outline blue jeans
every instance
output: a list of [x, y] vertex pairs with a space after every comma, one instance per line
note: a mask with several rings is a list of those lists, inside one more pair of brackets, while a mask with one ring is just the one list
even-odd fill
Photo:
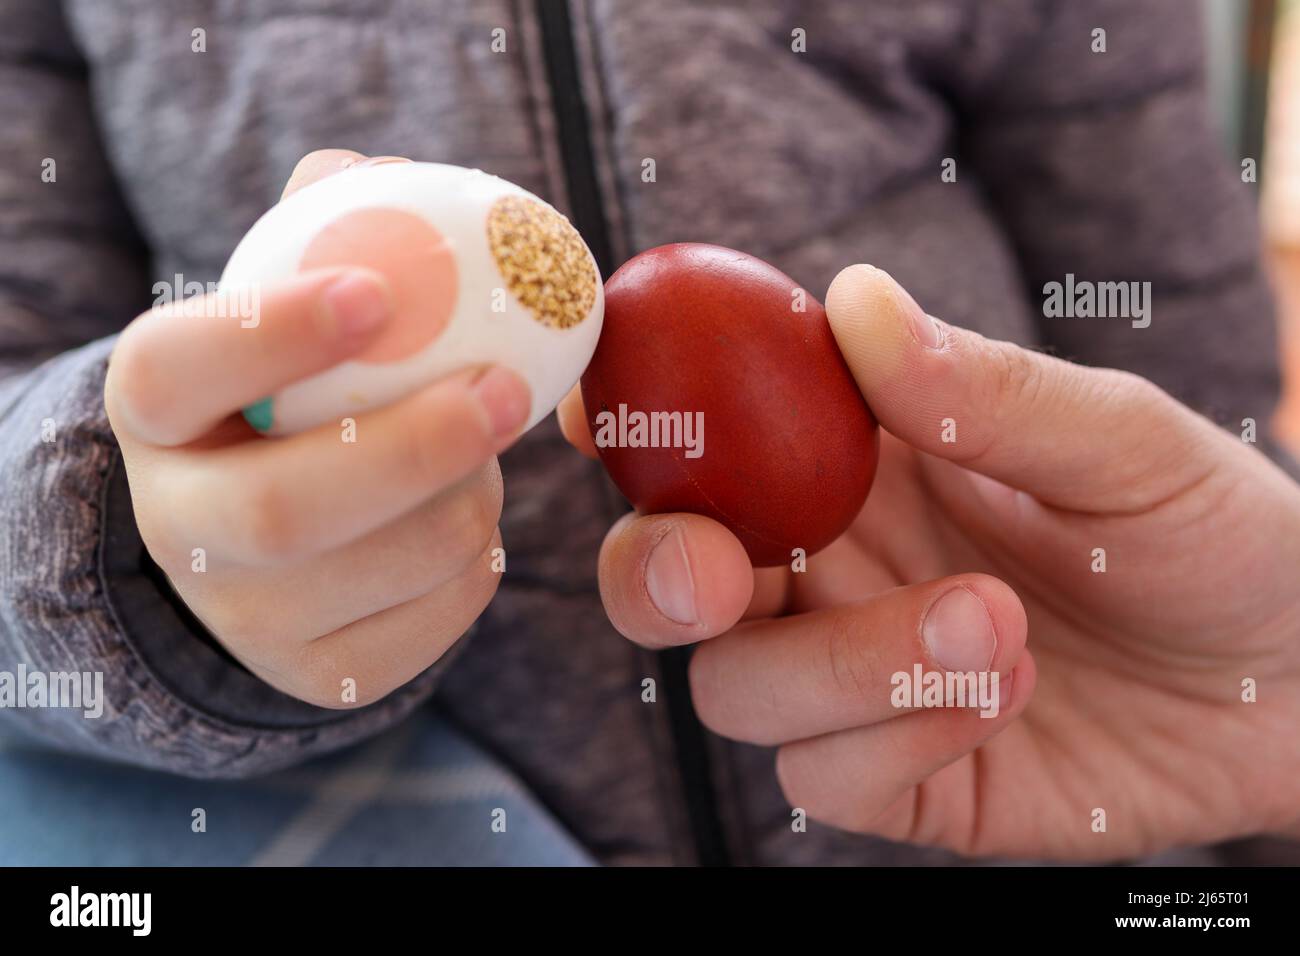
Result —
[[227, 781], [192, 780], [0, 742], [0, 865], [389, 865], [480, 865], [591, 866], [593, 860], [509, 772], [427, 708], [381, 737], [348, 750], [289, 770], [251, 780]]

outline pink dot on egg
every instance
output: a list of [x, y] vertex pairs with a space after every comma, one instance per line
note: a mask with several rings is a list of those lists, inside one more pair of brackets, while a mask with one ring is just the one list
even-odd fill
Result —
[[383, 274], [390, 282], [395, 302], [395, 316], [391, 325], [370, 347], [355, 357], [356, 361], [373, 364], [393, 363], [408, 358], [432, 343], [447, 326], [457, 298], [458, 280], [454, 254], [441, 233], [420, 215], [393, 208], [366, 208], [348, 213], [327, 224], [309, 243], [299, 264], [302, 270], [343, 266], [363, 266]]

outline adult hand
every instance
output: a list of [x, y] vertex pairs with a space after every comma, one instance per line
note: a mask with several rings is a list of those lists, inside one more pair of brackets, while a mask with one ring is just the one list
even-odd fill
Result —
[[[1130, 373], [1081, 367], [932, 320], [886, 273], [860, 264], [839, 274], [825, 302], [839, 346], [884, 432], [876, 484], [859, 518], [837, 542], [808, 560], [807, 572], [752, 570], [739, 543], [722, 525], [692, 514], [629, 516], [612, 528], [599, 558], [602, 594], [613, 625], [635, 642], [655, 647], [698, 642], [690, 668], [693, 703], [706, 726], [735, 740], [778, 747], [776, 773], [791, 804], [834, 826], [964, 853], [1081, 859], [1118, 858], [1264, 831], [1296, 833], [1300, 798], [1300, 489], [1265, 457]], [[917, 665], [937, 672], [993, 671], [1001, 676], [1002, 708], [993, 720], [971, 709], [895, 709], [891, 676]], [[590, 453], [580, 401], [572, 395], [560, 412], [567, 435]]]

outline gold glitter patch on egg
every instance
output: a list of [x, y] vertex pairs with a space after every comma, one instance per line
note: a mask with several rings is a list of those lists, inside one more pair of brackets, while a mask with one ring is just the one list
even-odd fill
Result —
[[513, 296], [530, 311], [537, 321], [548, 327], [564, 329], [577, 325], [586, 318], [595, 302], [599, 278], [585, 244], [579, 234], [563, 216], [539, 201], [511, 194], [498, 199], [488, 211], [487, 236], [492, 255]]

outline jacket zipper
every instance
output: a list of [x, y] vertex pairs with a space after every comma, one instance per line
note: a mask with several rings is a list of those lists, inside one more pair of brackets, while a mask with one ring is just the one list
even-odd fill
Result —
[[[535, 4], [554, 109], [572, 221], [591, 249], [602, 276], [608, 278], [614, 270], [612, 251], [590, 136], [589, 119], [581, 88], [571, 16], [567, 0], [536, 0]], [[699, 865], [726, 866], [730, 860], [713, 785], [707, 739], [690, 700], [687, 669], [691, 649], [679, 646], [659, 653], [662, 689], [667, 708], [689, 824]]]

